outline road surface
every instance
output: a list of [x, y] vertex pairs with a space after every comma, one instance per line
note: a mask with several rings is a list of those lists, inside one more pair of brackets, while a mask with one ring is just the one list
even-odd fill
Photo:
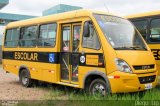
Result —
[[13, 74], [7, 73], [6, 74], [0, 66], [0, 100], [42, 100], [44, 95], [50, 92], [49, 91], [49, 90], [44, 89], [42, 88], [34, 87], [30, 88], [26, 88], [21, 85], [17, 76]]

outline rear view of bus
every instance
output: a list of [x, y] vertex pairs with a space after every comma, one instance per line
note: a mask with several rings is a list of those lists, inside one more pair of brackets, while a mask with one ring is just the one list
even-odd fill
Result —
[[154, 12], [150, 12], [146, 13], [138, 14], [131, 15], [126, 17], [127, 18], [133, 22], [133, 23], [137, 28], [140, 32], [150, 48], [153, 53], [154, 56], [156, 61], [159, 78], [159, 81], [158, 81], [160, 84], [160, 11], [156, 11]]

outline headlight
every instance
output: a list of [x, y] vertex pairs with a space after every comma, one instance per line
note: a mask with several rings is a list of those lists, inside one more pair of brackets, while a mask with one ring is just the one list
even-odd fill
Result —
[[117, 67], [119, 71], [128, 73], [132, 73], [132, 71], [128, 64], [123, 60], [121, 59], [116, 58], [115, 60]]

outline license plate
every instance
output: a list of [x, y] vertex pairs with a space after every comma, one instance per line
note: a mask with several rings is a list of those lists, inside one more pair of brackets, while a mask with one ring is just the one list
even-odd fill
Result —
[[151, 89], [152, 89], [152, 83], [148, 84], [145, 84], [145, 88], [146, 90]]

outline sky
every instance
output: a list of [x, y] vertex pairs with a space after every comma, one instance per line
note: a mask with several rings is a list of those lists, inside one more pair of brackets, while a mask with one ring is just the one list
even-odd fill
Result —
[[61, 3], [64, 4], [79, 6], [80, 6], [87, 9], [96, 9], [106, 11], [110, 10], [109, 11], [109, 12], [117, 14], [122, 16], [125, 15], [136, 13], [145, 12], [155, 10], [160, 10], [160, 0], [138, 0], [138, 3], [137, 0], [10, 0], [10, 2], [7, 6], [0, 10], [0, 12], [16, 13], [21, 14], [35, 15], [39, 16], [42, 15], [42, 11], [47, 9], [51, 7]]
[[[19, 14], [30, 15], [41, 16], [43, 11], [58, 4], [65, 4], [77, 6], [80, 6], [86, 9], [91, 9], [100, 10], [108, 12], [121, 16], [123, 16], [136, 13], [140, 13], [157, 10], [160, 10], [160, 0], [10, 0], [9, 4], [7, 6], [0, 10], [0, 12], [12, 13]], [[0, 27], [0, 33], [4, 32], [3, 31], [3, 27]]]

